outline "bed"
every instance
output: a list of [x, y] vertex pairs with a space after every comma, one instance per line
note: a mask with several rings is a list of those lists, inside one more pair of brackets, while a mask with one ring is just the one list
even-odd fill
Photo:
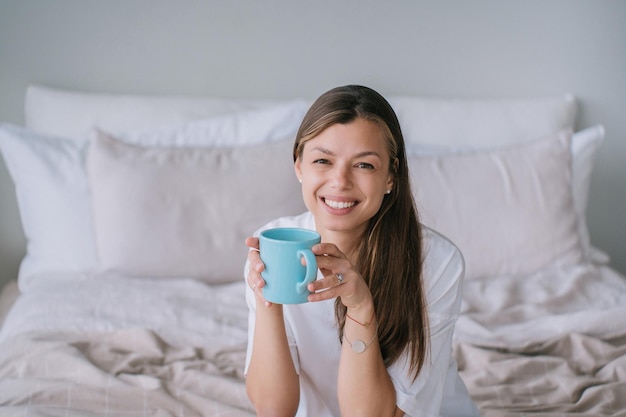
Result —
[[[26, 126], [0, 124], [0, 147], [15, 188], [28, 247], [17, 277], [3, 289], [0, 299], [0, 416], [33, 416], [254, 416], [242, 375], [247, 336], [247, 309], [244, 297], [245, 237], [270, 219], [304, 211], [290, 161], [291, 140], [312, 98], [285, 100], [227, 100], [209, 97], [152, 96], [86, 93], [34, 85], [26, 93]], [[461, 314], [456, 326], [453, 349], [463, 379], [483, 416], [626, 416], [626, 279], [610, 266], [609, 257], [591, 244], [584, 216], [595, 154], [605, 138], [602, 124], [575, 131], [577, 104], [574, 95], [528, 99], [448, 99], [390, 96], [406, 137], [415, 195], [423, 222], [451, 238], [464, 253], [466, 267]]]

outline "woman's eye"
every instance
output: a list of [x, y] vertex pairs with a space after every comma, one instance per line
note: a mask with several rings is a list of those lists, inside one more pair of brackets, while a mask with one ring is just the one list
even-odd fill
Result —
[[368, 163], [361, 162], [361, 163], [356, 164], [356, 167], [360, 168], [367, 169], [371, 170], [375, 168], [374, 167], [372, 164]]
[[328, 164], [330, 163], [329, 160], [325, 159], [317, 159], [312, 162], [315, 164]]

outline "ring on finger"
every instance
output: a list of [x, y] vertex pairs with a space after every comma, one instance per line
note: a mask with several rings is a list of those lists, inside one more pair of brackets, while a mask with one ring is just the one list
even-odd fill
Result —
[[344, 281], [344, 277], [342, 273], [337, 273], [336, 276], [338, 283], [338, 285], [341, 285]]
[[252, 288], [253, 291], [255, 291], [257, 286], [257, 285], [258, 284], [254, 283], [251, 288]]

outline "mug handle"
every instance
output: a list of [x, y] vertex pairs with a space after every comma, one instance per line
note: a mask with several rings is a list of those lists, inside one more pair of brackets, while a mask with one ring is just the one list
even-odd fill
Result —
[[297, 283], [297, 289], [298, 293], [302, 294], [308, 291], [306, 287], [310, 282], [314, 281], [317, 276], [317, 265], [315, 256], [310, 249], [300, 250], [297, 253], [299, 259], [306, 258], [306, 273], [304, 281]]

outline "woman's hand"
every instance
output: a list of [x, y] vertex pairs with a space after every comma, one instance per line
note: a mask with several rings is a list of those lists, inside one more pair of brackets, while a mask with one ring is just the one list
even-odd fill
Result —
[[350, 309], [357, 309], [361, 306], [372, 303], [372, 297], [369, 288], [361, 276], [348, 259], [338, 248], [335, 244], [329, 243], [321, 243], [314, 246], [312, 250], [316, 257], [318, 267], [324, 277], [311, 283], [307, 287], [312, 294], [307, 299], [312, 302], [325, 300], [340, 297], [343, 304]]
[[261, 273], [265, 268], [265, 267], [260, 257], [259, 248], [259, 239], [255, 237], [248, 237], [245, 242], [250, 249], [248, 254], [249, 268], [247, 279], [247, 283], [251, 287], [258, 299], [264, 303], [266, 307], [270, 307], [272, 303], [264, 299], [262, 293], [262, 289], [265, 285], [265, 280], [262, 278]]
[[247, 278], [247, 283], [253, 290], [256, 296], [257, 304], [253, 334], [253, 346], [246, 378], [246, 390], [249, 398], [256, 408], [258, 415], [279, 415], [292, 416], [296, 414], [300, 399], [300, 388], [299, 379], [292, 359], [287, 337], [282, 306], [277, 304], [272, 308], [259, 308], [260, 303], [264, 303], [266, 307], [271, 307], [275, 305], [262, 298], [262, 288], [266, 285], [261, 273], [265, 268], [259, 253], [259, 239], [254, 237], [246, 238], [246, 244], [250, 249], [248, 256], [249, 268]]

